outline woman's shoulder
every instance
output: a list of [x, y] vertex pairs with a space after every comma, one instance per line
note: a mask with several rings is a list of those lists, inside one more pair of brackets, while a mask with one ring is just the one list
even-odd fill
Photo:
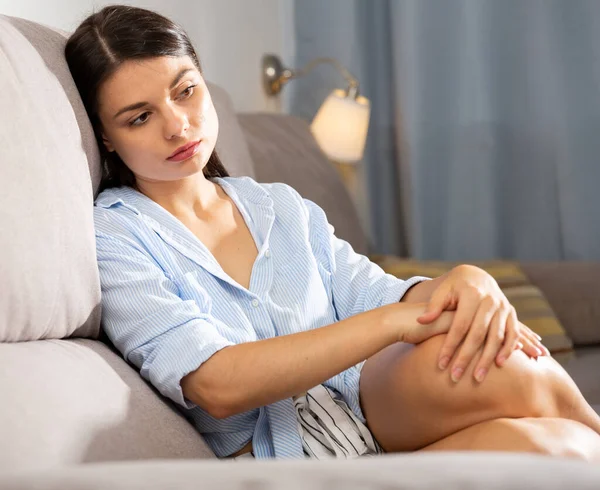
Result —
[[133, 189], [126, 187], [120, 187], [106, 189], [99, 194], [95, 200], [93, 213], [94, 221], [94, 225], [96, 236], [101, 235], [116, 238], [131, 238], [132, 232], [141, 226], [141, 216], [138, 193]]

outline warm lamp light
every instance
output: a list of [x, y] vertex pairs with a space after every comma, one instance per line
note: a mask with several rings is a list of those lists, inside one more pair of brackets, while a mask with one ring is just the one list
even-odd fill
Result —
[[341, 89], [335, 89], [325, 100], [315, 116], [311, 125], [311, 130], [320, 147], [331, 160], [347, 163], [354, 163], [360, 161], [363, 156], [369, 121], [370, 107], [369, 100], [362, 96], [354, 98], [350, 97]]
[[343, 163], [355, 163], [361, 160], [364, 150], [368, 128], [370, 112], [370, 104], [368, 99], [358, 93], [359, 82], [336, 60], [332, 58], [318, 58], [307, 64], [303, 69], [294, 71], [283, 67], [278, 57], [274, 55], [264, 55], [263, 60], [263, 85], [268, 95], [276, 95], [289, 80], [300, 77], [309, 72], [318, 64], [323, 63], [333, 64], [349, 83], [346, 90], [336, 89], [327, 97], [319, 109], [311, 124], [311, 130], [320, 147], [330, 160]]

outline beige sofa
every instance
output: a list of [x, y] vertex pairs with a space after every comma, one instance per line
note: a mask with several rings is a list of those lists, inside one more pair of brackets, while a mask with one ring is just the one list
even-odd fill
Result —
[[[98, 152], [91, 128], [62, 55], [65, 38], [61, 32], [22, 19], [0, 16], [0, 363], [0, 489], [161, 489], [374, 488], [523, 488], [600, 488], [600, 469], [584, 463], [530, 455], [454, 453], [394, 455], [350, 461], [237, 462], [217, 460], [178, 406], [160, 395], [114, 349], [100, 331], [100, 287], [95, 260], [92, 203], [99, 179]], [[367, 243], [356, 224], [358, 219], [341, 182], [311, 139], [306, 123], [294, 117], [256, 114], [236, 116], [227, 95], [218, 87], [210, 86], [222, 124], [218, 148], [232, 175], [251, 175], [262, 181], [286, 181], [326, 209], [340, 236], [349, 240], [359, 251], [367, 252]], [[567, 291], [581, 278], [579, 272], [570, 277], [544, 267], [535, 273]], [[598, 342], [598, 320], [594, 331], [581, 334], [584, 341]], [[598, 378], [598, 356], [589, 366], [594, 382]]]

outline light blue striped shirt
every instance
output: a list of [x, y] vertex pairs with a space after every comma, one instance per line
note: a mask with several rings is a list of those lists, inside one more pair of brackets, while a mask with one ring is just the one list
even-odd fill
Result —
[[[94, 210], [97, 254], [101, 283], [104, 330], [124, 358], [138, 368], [142, 377], [148, 380], [164, 395], [177, 403], [186, 417], [194, 424], [218, 457], [230, 456], [251, 441], [256, 458], [303, 458], [303, 450], [292, 398], [223, 419], [216, 419], [183, 396], [179, 380], [224, 347], [318, 328], [383, 305], [399, 301], [408, 288], [424, 278], [418, 277], [403, 281], [385, 273], [365, 257], [354, 252], [348, 243], [335, 237], [322, 209], [285, 184], [260, 184], [247, 177], [214, 179], [237, 205], [256, 243], [259, 252], [252, 270], [249, 289], [245, 289], [226, 274], [211, 253], [185, 225], [148, 197], [128, 187], [107, 189], [97, 197]], [[339, 392], [360, 420], [366, 422], [359, 403], [359, 376], [364, 361], [327, 380], [323, 384]]]

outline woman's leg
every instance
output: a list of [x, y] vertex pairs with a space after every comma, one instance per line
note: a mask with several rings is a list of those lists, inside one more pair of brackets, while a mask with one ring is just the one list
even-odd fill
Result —
[[600, 451], [599, 436], [587, 426], [572, 420], [557, 418], [531, 418], [509, 419], [503, 418], [480, 423], [462, 430], [423, 448], [419, 451], [446, 451], [469, 450], [523, 452], [528, 452], [559, 457], [564, 457], [582, 459], [586, 461], [600, 463]]
[[417, 450], [476, 424], [500, 418], [542, 417], [569, 418], [585, 424], [600, 434], [600, 418], [586, 402], [575, 384], [558, 363], [549, 357], [531, 359], [521, 351], [515, 351], [501, 369], [493, 366], [481, 384], [473, 380], [473, 370], [481, 354], [477, 354], [458, 383], [452, 383], [448, 370], [440, 371], [437, 367], [437, 358], [445, 336], [440, 334], [416, 346], [400, 343], [389, 346], [367, 360], [362, 370], [360, 385], [360, 402], [370, 430], [386, 451]]

